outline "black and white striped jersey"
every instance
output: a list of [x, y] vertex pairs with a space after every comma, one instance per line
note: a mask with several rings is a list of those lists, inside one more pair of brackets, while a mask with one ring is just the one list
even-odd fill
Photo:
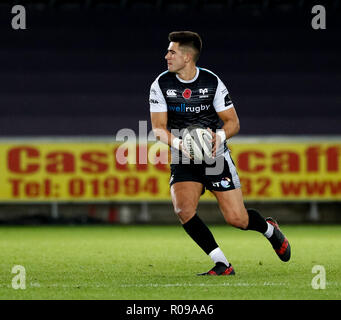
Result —
[[177, 74], [168, 71], [161, 73], [151, 85], [149, 101], [150, 103], [150, 112], [167, 112], [168, 120], [167, 127], [176, 137], [181, 137], [181, 131], [186, 128], [192, 125], [196, 125], [205, 128], [211, 128], [214, 132], [222, 126], [222, 122], [217, 113], [228, 109], [234, 107], [226, 87], [219, 77], [212, 72], [206, 69], [197, 67], [197, 71], [195, 76], [192, 80], [186, 81], [179, 78]]
[[187, 81], [183, 80], [173, 73], [167, 71], [160, 74], [153, 83], [150, 90], [150, 112], [168, 112], [168, 129], [183, 129], [192, 125], [197, 125], [205, 128], [208, 127], [214, 131], [221, 127], [222, 123], [217, 113], [233, 107], [227, 88], [217, 75], [206, 69], [198, 68], [195, 77], [191, 80]]

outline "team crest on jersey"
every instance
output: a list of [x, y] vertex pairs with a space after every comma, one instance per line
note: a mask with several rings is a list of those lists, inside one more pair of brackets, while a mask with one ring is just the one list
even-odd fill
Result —
[[185, 89], [183, 93], [182, 92], [182, 96], [186, 99], [190, 99], [191, 97], [192, 91], [189, 89]]
[[205, 89], [199, 89], [199, 98], [207, 98], [208, 96], [208, 88], [203, 88]]

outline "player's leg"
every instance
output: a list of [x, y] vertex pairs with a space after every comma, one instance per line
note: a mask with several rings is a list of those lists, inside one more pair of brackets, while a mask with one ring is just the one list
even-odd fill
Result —
[[246, 229], [258, 231], [262, 233], [266, 233], [268, 226], [264, 218], [256, 211], [252, 209], [247, 210], [244, 205], [242, 193], [240, 188], [230, 190], [226, 191], [218, 191], [212, 190], [212, 192], [215, 196], [218, 202], [219, 207], [224, 217], [225, 221], [235, 227], [246, 230]]
[[196, 213], [198, 203], [203, 190], [203, 186], [200, 182], [188, 181], [179, 182], [172, 184], [171, 189], [171, 196], [175, 213], [176, 213], [182, 225], [186, 224], [190, 220], [191, 220]]
[[[222, 213], [226, 221], [233, 226], [246, 230], [245, 229], [255, 230], [265, 234], [269, 226], [263, 217], [256, 211], [251, 209], [247, 211], [244, 205], [242, 193], [240, 188], [241, 186], [237, 170], [228, 150], [226, 150], [224, 154], [216, 158], [216, 163], [212, 166], [208, 166], [205, 177], [205, 184], [206, 188], [213, 192], [217, 199]], [[269, 228], [273, 228], [271, 224]]]
[[271, 218], [264, 219], [258, 211], [253, 209], [246, 209], [243, 201], [242, 192], [240, 188], [227, 191], [212, 191], [217, 199], [221, 211], [226, 221], [230, 224], [238, 228], [245, 230], [254, 230], [260, 232], [269, 240], [277, 254], [282, 261], [288, 261], [290, 258], [290, 246], [288, 241], [280, 230], [276, 221]]
[[210, 256], [214, 263], [216, 264], [214, 268], [205, 274], [215, 274], [219, 275], [222, 274], [226, 275], [230, 274], [234, 274], [234, 271], [216, 242], [211, 232], [203, 221], [199, 217], [196, 213], [198, 203], [203, 190], [203, 186], [200, 182], [189, 181], [185, 181], [171, 184], [171, 194], [174, 210], [188, 235], [195, 241], [206, 254]]

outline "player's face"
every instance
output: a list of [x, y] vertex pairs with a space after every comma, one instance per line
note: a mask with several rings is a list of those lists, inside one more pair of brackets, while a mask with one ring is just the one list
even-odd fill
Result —
[[178, 72], [185, 67], [186, 62], [185, 64], [186, 57], [184, 53], [179, 47], [179, 43], [175, 42], [170, 42], [167, 53], [165, 57], [167, 61], [168, 70], [171, 72], [175, 72], [176, 73]]

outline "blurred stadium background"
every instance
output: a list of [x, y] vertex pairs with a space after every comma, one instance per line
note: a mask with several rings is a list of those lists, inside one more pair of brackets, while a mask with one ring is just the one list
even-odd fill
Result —
[[[271, 215], [283, 223], [323, 222], [334, 223], [341, 221], [341, 68], [340, 57], [341, 1], [271, 0], [154, 0], [33, 0], [11, 1], [2, 0], [0, 4], [1, 37], [0, 112], [0, 224], [84, 223], [146, 223], [150, 224], [177, 223], [168, 193], [168, 169], [148, 166], [119, 167], [114, 161], [115, 135], [123, 127], [139, 132], [139, 121], [146, 121], [150, 130], [148, 97], [150, 84], [166, 68], [164, 57], [168, 45], [167, 34], [175, 30], [193, 30], [202, 35], [204, 46], [199, 65], [216, 72], [228, 87], [241, 121], [241, 132], [230, 143], [232, 153], [244, 182], [247, 206], [259, 208], [265, 216]], [[224, 223], [216, 204], [208, 195], [200, 204], [197, 212], [209, 223]], [[27, 11], [27, 29], [15, 31], [11, 28], [11, 7], [16, 4], [23, 4]], [[325, 5], [327, 12], [327, 30], [313, 30], [311, 26], [313, 4]], [[294, 183], [293, 190], [282, 190], [286, 181]]]

